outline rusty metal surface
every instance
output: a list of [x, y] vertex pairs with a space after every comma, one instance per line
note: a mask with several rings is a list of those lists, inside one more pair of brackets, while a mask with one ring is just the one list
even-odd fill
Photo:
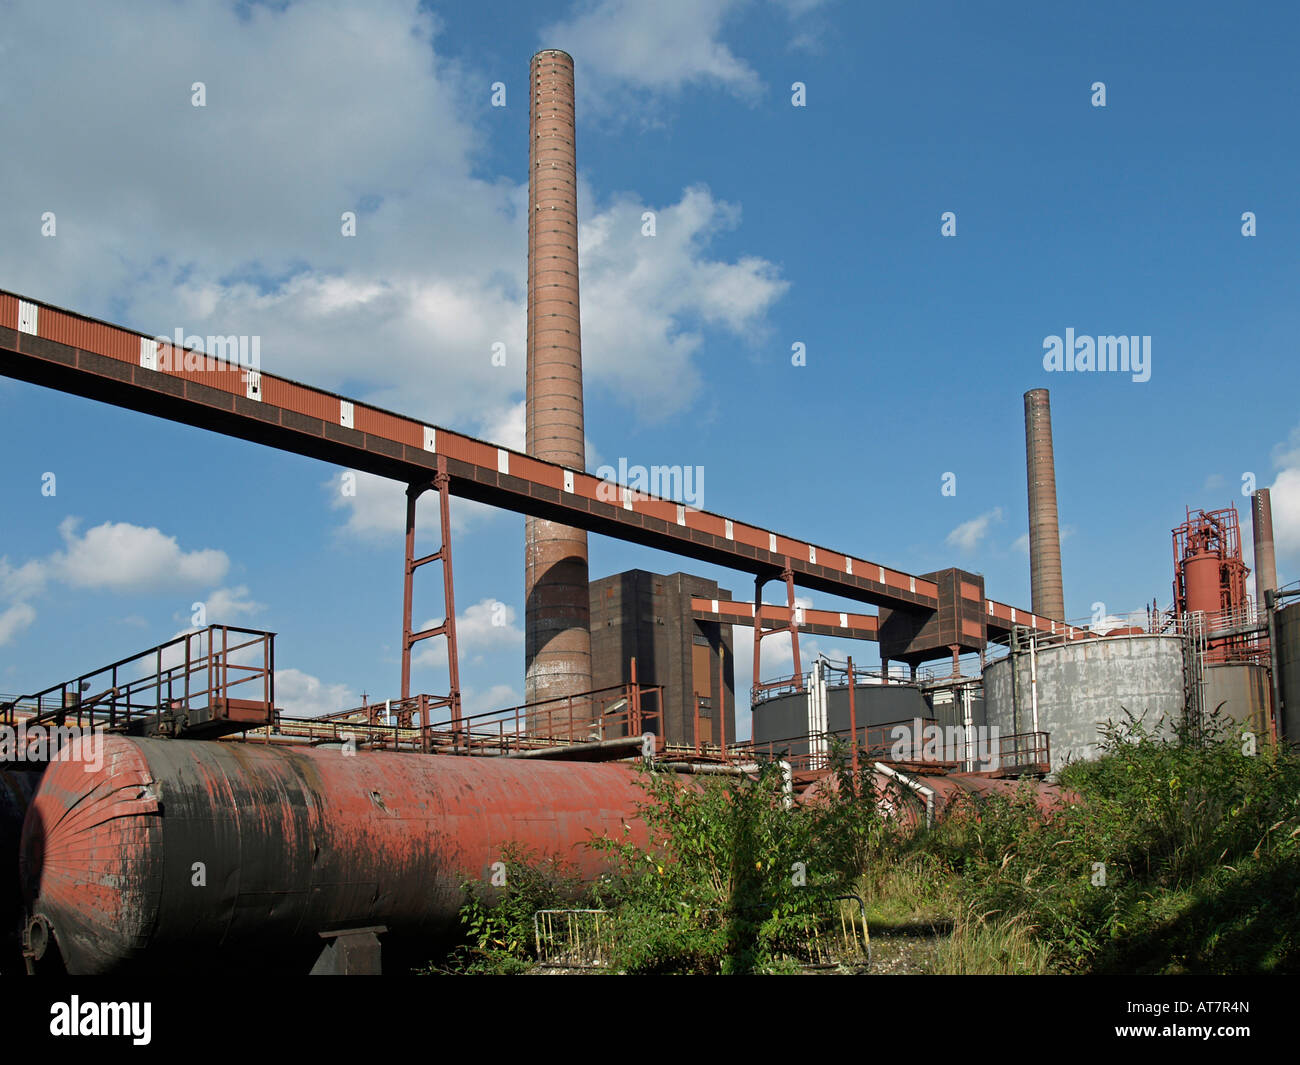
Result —
[[130, 968], [147, 954], [151, 972], [197, 965], [256, 964], [305, 972], [320, 949], [319, 932], [375, 925], [388, 927], [385, 949], [394, 943], [431, 941], [455, 927], [465, 878], [486, 884], [505, 844], [513, 842], [571, 861], [586, 879], [599, 874], [601, 859], [580, 845], [593, 833], [622, 835], [625, 822], [640, 843], [646, 840], [634, 806], [645, 797], [626, 765], [522, 763], [514, 760], [269, 747], [253, 744], [146, 740], [109, 736], [99, 773], [73, 761], [50, 766], [27, 815], [21, 851], [22, 887], [31, 912], [48, 918], [70, 973], [101, 973]]

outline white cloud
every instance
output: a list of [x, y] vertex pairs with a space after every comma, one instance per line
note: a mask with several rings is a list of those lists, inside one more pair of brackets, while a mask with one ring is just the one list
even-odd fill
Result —
[[462, 689], [462, 714], [467, 717], [494, 710], [503, 709], [522, 704], [522, 700], [517, 691], [508, 684], [496, 684], [483, 691], [470, 687]]
[[[60, 40], [58, 50], [15, 50], [0, 67], [0, 98], [39, 98], [42, 108], [10, 108], [3, 119], [7, 138], [28, 150], [6, 161], [6, 198], [22, 208], [0, 217], [0, 273], [22, 278], [25, 292], [157, 334], [244, 334], [260, 337], [262, 368], [463, 431], [518, 437], [516, 406], [524, 385], [527, 188], [510, 180], [479, 178], [489, 125], [479, 88], [485, 76], [439, 54], [439, 22], [414, 0], [359, 8], [342, 0], [252, 8], [244, 19], [231, 6], [141, 2], [124, 12], [93, 6], [69, 22], [51, 5], [31, 0], [6, 6], [6, 29], [15, 39]], [[696, 363], [705, 327], [750, 335], [785, 287], [772, 263], [742, 254], [727, 262], [708, 254], [711, 235], [738, 222], [739, 211], [694, 188], [660, 209], [658, 237], [640, 237], [642, 204], [633, 195], [605, 205], [585, 187], [580, 193], [583, 255], [584, 355], [588, 387], [605, 387], [648, 418], [690, 404], [700, 381]], [[594, 43], [630, 19], [645, 37], [625, 45], [636, 55], [666, 54], [676, 74], [631, 65], [627, 76], [656, 85], [707, 76], [741, 88], [753, 77], [714, 37], [729, 4], [617, 5], [574, 17]], [[202, 72], [187, 53], [164, 49], [137, 63], [141, 39], [204, 41]], [[59, 205], [59, 255], [22, 219]], [[183, 170], [125, 164], [155, 157], [160, 143]], [[357, 237], [342, 237], [339, 216], [344, 209], [358, 211]], [[189, 85], [206, 81], [207, 107], [191, 107]], [[630, 55], [592, 56], [590, 64], [623, 65]], [[493, 365], [492, 346], [506, 344], [506, 366]], [[522, 61], [508, 83], [526, 86]], [[96, 93], [69, 92], [69, 85], [100, 85]], [[86, 158], [121, 162], [87, 169]]]
[[991, 525], [1002, 520], [1002, 511], [999, 506], [959, 525], [949, 533], [944, 542], [951, 547], [956, 547], [965, 552], [974, 552], [988, 532]]
[[44, 588], [48, 575], [46, 564], [39, 560], [31, 560], [16, 568], [11, 567], [6, 557], [0, 557], [0, 597], [12, 599], [27, 599], [39, 594]]
[[1300, 562], [1300, 463], [1293, 467], [1281, 470], [1270, 487], [1270, 501], [1274, 528], [1275, 550], [1279, 557], [1286, 557], [1289, 561]]
[[219, 588], [208, 595], [204, 600], [206, 613], [209, 624], [228, 624], [243, 616], [252, 616], [264, 610], [265, 605], [252, 600], [247, 586], [241, 585], [234, 588]]
[[756, 98], [762, 86], [758, 74], [719, 39], [724, 20], [744, 6], [743, 0], [657, 0], [652, 5], [641, 0], [602, 0], [571, 17], [544, 28], [540, 36], [541, 47], [562, 47], [573, 56], [580, 103], [595, 107], [601, 103], [601, 94], [623, 87], [659, 93], [673, 93], [690, 84], [715, 85], [745, 100]]
[[[457, 614], [456, 623], [458, 650], [461, 664], [481, 661], [486, 653], [522, 648], [524, 640], [524, 631], [516, 624], [517, 612], [512, 606], [491, 598], [486, 598]], [[434, 637], [426, 641], [413, 657], [413, 663], [418, 667], [437, 667], [446, 664], [446, 639]], [[417, 632], [441, 625], [443, 618], [427, 619], [417, 627]]]
[[361, 698], [346, 684], [326, 684], [316, 677], [295, 669], [277, 669], [275, 676], [275, 702], [286, 717], [314, 717], [359, 706]]
[[24, 629], [31, 625], [36, 616], [35, 610], [29, 605], [21, 602], [11, 606], [0, 614], [0, 646], [5, 645]]
[[144, 593], [172, 588], [217, 583], [229, 569], [229, 559], [223, 551], [212, 549], [182, 550], [175, 538], [164, 534], [156, 528], [145, 528], [128, 523], [105, 523], [90, 529], [80, 536], [76, 532], [79, 519], [67, 518], [60, 525], [60, 532], [65, 542], [65, 549], [50, 556], [48, 567], [49, 573], [73, 587], [110, 590], [121, 593]]
[[[405, 534], [406, 506], [406, 486], [400, 482], [361, 471], [341, 471], [322, 484], [332, 509], [346, 511], [346, 519], [340, 531], [351, 537], [377, 544], [397, 540], [400, 545]], [[472, 500], [453, 498], [449, 507], [453, 536], [503, 513], [498, 509]], [[431, 490], [420, 497], [416, 514], [417, 544], [436, 544], [440, 534], [437, 494]], [[349, 474], [355, 479], [345, 482], [344, 477]], [[345, 483], [351, 494], [344, 494]]]
[[656, 236], [643, 236], [641, 216], [649, 207], [633, 197], [622, 197], [580, 226], [579, 243], [582, 270], [584, 375], [650, 419], [667, 417], [692, 403], [701, 381], [694, 359], [704, 340], [704, 328], [719, 328], [755, 341], [761, 340], [767, 312], [789, 287], [772, 264], [753, 256], [730, 263], [707, 259], [705, 249], [715, 234], [740, 225], [740, 210], [735, 205], [715, 200], [707, 187], [697, 186], [685, 190], [678, 203], [656, 209]]

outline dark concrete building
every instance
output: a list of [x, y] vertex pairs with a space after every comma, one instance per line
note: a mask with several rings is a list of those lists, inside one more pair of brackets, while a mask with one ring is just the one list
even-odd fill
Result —
[[691, 598], [731, 600], [731, 593], [707, 579], [680, 572], [666, 576], [641, 570], [629, 570], [590, 583], [592, 670], [595, 688], [624, 684], [631, 679], [630, 659], [636, 658], [637, 680], [644, 685], [664, 685], [663, 724], [659, 730], [669, 744], [695, 744], [696, 698], [699, 702], [699, 736], [702, 743], [717, 743], [725, 737], [728, 743], [735, 741], [734, 665], [731, 624], [698, 619], [693, 614]]

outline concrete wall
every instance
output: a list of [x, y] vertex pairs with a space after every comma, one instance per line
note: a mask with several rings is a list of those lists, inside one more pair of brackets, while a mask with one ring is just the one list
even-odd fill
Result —
[[1221, 713], [1239, 723], [1249, 725], [1257, 734], [1264, 735], [1268, 729], [1268, 711], [1271, 704], [1271, 677], [1268, 668], [1250, 663], [1225, 663], [1205, 666], [1203, 705], [1207, 715], [1222, 703]]
[[[1184, 711], [1182, 643], [1177, 637], [1141, 635], [1090, 639], [1038, 651], [1038, 728], [1050, 734], [1052, 771], [1056, 771], [1068, 761], [1096, 757], [1099, 752], [1099, 724], [1127, 722], [1126, 709], [1152, 729], [1163, 714], [1167, 726], [1180, 720]], [[987, 666], [983, 679], [988, 726], [997, 726], [1004, 737], [1015, 732], [1010, 659], [1004, 659]], [[1032, 731], [1029, 655], [1017, 655], [1016, 682], [1020, 732]]]

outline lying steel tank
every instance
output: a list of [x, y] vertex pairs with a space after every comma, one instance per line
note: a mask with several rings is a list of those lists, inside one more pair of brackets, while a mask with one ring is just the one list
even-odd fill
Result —
[[517, 844], [540, 856], [559, 855], [590, 881], [604, 868], [599, 854], [583, 846], [594, 834], [647, 841], [636, 807], [647, 799], [630, 766], [265, 746], [257, 743], [133, 739], [107, 736], [100, 767], [72, 760], [50, 764], [28, 810], [21, 840], [20, 879], [29, 917], [28, 931], [48, 967], [65, 967], [70, 974], [100, 974], [148, 967], [150, 972], [231, 970], [306, 973], [322, 950], [323, 933], [381, 927], [385, 970], [394, 957], [415, 965], [456, 929], [467, 880], [487, 886], [507, 844]]

